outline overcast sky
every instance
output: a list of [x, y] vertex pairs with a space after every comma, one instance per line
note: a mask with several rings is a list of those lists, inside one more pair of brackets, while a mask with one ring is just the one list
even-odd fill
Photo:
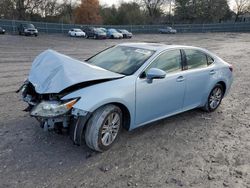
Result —
[[[102, 5], [106, 5], [110, 6], [114, 4], [117, 5], [121, 3], [122, 2], [126, 2], [135, 1], [133, 0], [99, 0], [100, 4]], [[229, 0], [230, 3], [229, 3], [232, 10], [235, 0]]]

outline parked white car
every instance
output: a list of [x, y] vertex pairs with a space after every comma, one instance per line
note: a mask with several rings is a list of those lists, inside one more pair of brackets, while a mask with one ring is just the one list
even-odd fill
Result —
[[85, 31], [84, 33], [81, 29], [73, 28], [74, 29], [70, 29], [68, 33], [70, 35], [68, 36], [77, 37], [85, 37], [86, 36]]

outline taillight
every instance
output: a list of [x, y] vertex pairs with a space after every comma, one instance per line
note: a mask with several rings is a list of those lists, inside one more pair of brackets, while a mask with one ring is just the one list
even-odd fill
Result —
[[229, 69], [232, 73], [233, 72], [233, 68], [231, 64], [229, 67]]

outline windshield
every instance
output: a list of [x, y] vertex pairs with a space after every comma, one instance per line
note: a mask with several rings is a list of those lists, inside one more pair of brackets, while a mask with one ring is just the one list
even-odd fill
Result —
[[101, 31], [106, 32], [106, 29], [104, 28], [99, 28]]
[[26, 24], [26, 28], [33, 28], [31, 29], [35, 28], [33, 24]]
[[95, 30], [94, 28], [95, 32], [100, 33], [104, 33], [104, 31], [103, 30], [99, 28], [95, 28]]
[[146, 60], [150, 57], [151, 57], [154, 52], [155, 51], [144, 49], [131, 47], [123, 46], [117, 46], [108, 49], [94, 56], [87, 60], [88, 63], [91, 64], [95, 65], [110, 71], [125, 75], [130, 75], [132, 74], [141, 67]]
[[80, 29], [74, 29], [75, 32], [82, 32], [82, 30]]
[[126, 30], [121, 30], [121, 32], [126, 33], [130, 33]]
[[118, 33], [118, 31], [114, 29], [109, 29], [109, 32], [114, 33]]

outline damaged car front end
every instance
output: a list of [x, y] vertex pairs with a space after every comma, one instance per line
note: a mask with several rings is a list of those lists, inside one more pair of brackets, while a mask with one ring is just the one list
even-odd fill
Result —
[[67, 100], [62, 100], [63, 94], [38, 94], [35, 90], [33, 85], [29, 81], [25, 81], [24, 83], [18, 91], [21, 92], [22, 100], [28, 103], [28, 107], [24, 110], [30, 112], [30, 116], [34, 117], [40, 122], [40, 126], [46, 131], [51, 130], [57, 130], [68, 129], [70, 124], [73, 124], [74, 120], [79, 118], [80, 115], [82, 117], [87, 115], [87, 112], [77, 109], [73, 108], [73, 106], [80, 98], [71, 99]]
[[38, 56], [33, 63], [28, 78], [18, 90], [21, 94], [22, 100], [28, 103], [28, 107], [24, 110], [30, 113], [30, 116], [35, 118], [39, 121], [40, 125], [45, 131], [56, 130], [56, 132], [69, 131], [70, 136], [74, 143], [81, 146], [82, 133], [87, 120], [90, 116], [90, 112], [74, 107], [74, 106], [81, 98], [81, 96], [77, 96], [70, 98], [66, 97], [73, 92], [86, 87], [110, 80], [122, 77], [121, 75], [109, 72], [105, 70], [71, 58], [62, 54], [56, 52], [52, 50], [47, 50]]

